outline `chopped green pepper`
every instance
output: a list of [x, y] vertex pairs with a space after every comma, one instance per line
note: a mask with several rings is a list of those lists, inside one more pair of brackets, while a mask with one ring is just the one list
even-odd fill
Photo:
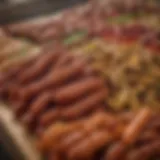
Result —
[[121, 15], [113, 17], [109, 17], [111, 18], [107, 20], [110, 20], [107, 22], [111, 23], [115, 23], [120, 24], [127, 23], [135, 19], [137, 17], [133, 14], [121, 14]]
[[85, 31], [77, 31], [79, 32], [75, 32], [65, 38], [63, 42], [65, 45], [69, 45], [75, 43], [76, 43], [84, 39], [87, 34], [87, 32]]

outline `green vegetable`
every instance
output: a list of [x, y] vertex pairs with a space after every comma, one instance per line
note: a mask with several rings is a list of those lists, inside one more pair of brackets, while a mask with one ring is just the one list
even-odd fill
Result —
[[73, 33], [65, 38], [63, 42], [64, 44], [68, 45], [79, 42], [85, 38], [87, 34], [87, 32], [85, 31], [81, 31]]
[[121, 14], [121, 15], [113, 17], [110, 18], [108, 22], [111, 23], [116, 23], [120, 24], [127, 23], [135, 19], [134, 15], [130, 14]]

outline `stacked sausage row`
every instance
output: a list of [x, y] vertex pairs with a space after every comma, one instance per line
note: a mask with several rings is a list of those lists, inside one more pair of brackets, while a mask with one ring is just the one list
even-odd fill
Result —
[[[40, 25], [38, 24], [26, 24], [12, 25], [8, 27], [6, 27], [6, 29], [11, 35], [18, 36], [27, 37], [37, 42], [43, 43], [47, 42], [51, 40], [59, 40], [63, 38], [74, 31], [81, 30], [85, 30], [87, 29], [90, 33], [91, 31], [91, 29], [96, 26], [99, 27], [99, 24], [102, 24], [105, 25], [104, 20], [102, 23], [102, 17], [101, 19], [97, 18], [99, 17], [98, 14], [96, 20], [100, 21], [99, 22], [99, 23], [95, 23], [94, 19], [90, 16], [94, 17], [93, 14], [95, 12], [92, 8], [91, 6], [87, 6], [85, 10], [86, 11], [80, 11], [76, 9], [68, 10], [61, 14], [60, 18], [56, 19], [51, 19], [48, 21]], [[29, 29], [32, 28], [32, 31]], [[93, 25], [94, 22], [95, 24]]]
[[[92, 35], [97, 35], [97, 33], [106, 27], [106, 20], [112, 17], [119, 15], [119, 14], [130, 13], [139, 11], [138, 6], [131, 4], [130, 5], [136, 7], [130, 7], [126, 10], [124, 7], [128, 4], [122, 6], [122, 3], [121, 6], [123, 8], [119, 8], [119, 6], [116, 6], [117, 1], [115, 4], [112, 1], [110, 2], [114, 4], [109, 4], [107, 0], [103, 0], [99, 1], [95, 0], [90, 2], [82, 8], [84, 10], [75, 8], [67, 10], [62, 13], [61, 12], [60, 18], [47, 20], [47, 21], [40, 24], [31, 23], [10, 25], [5, 27], [6, 31], [12, 35], [17, 36], [27, 37], [37, 42], [44, 43], [55, 40], [62, 40], [65, 36], [74, 32], [79, 31], [84, 30], [89, 33], [85, 36]], [[152, 12], [154, 12], [158, 14], [159, 11], [155, 8], [155, 5], [153, 8], [149, 9], [147, 3], [145, 3], [147, 7], [145, 7], [143, 2], [143, 8], [140, 8], [141, 10], [144, 9], [147, 13]], [[108, 6], [112, 5], [112, 9]], [[135, 4], [138, 2], [136, 0]]]
[[140, 160], [142, 155], [146, 152], [144, 160], [147, 160], [154, 156], [159, 158], [160, 133], [159, 114], [152, 113], [149, 109], [143, 109], [138, 113], [125, 113], [113, 114], [105, 112], [106, 108], [104, 103], [107, 97], [107, 90], [104, 82], [94, 70], [90, 66], [90, 62], [81, 57], [75, 57], [62, 46], [58, 46], [56, 47], [50, 46], [37, 56], [20, 62], [6, 73], [1, 73], [0, 86], [0, 94], [2, 99], [10, 103], [18, 119], [26, 125], [26, 127], [37, 134], [38, 147], [41, 152], [48, 155], [50, 160], [54, 159], [63, 160], [87, 159], [94, 160], [102, 158], [102, 159], [113, 160], [123, 159], [128, 160]]
[[160, 125], [159, 121], [160, 119], [158, 114], [153, 114], [149, 109], [145, 108], [140, 110], [137, 114], [129, 113], [125, 113], [117, 115], [107, 113], [100, 111], [84, 119], [76, 121], [69, 123], [57, 123], [51, 126], [45, 131], [40, 140], [38, 144], [39, 149], [45, 152], [49, 152], [49, 160], [76, 160], [74, 159], [83, 160], [97, 160], [101, 159], [108, 160], [117, 160], [121, 159], [128, 160], [149, 160], [153, 158], [160, 158]]
[[66, 50], [61, 49], [54, 51], [54, 48], [50, 48], [49, 51], [46, 50], [41, 54], [33, 59], [27, 60], [16, 67], [3, 74], [0, 82], [1, 84], [0, 93], [1, 91], [1, 97], [9, 102], [13, 108], [18, 118], [20, 118], [26, 125], [30, 129], [41, 131], [48, 126], [54, 122], [61, 120], [71, 120], [79, 118], [92, 112], [98, 109], [104, 109], [104, 102], [107, 96], [107, 92], [106, 87], [102, 79], [98, 76], [94, 72], [87, 63], [85, 59], [78, 57], [71, 56]]

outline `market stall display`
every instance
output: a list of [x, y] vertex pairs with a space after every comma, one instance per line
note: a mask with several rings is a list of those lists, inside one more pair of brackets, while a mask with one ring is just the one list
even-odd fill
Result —
[[[34, 135], [34, 143], [42, 157], [51, 160], [117, 160], [121, 159], [128, 160], [151, 160], [160, 158], [160, 125], [159, 121], [160, 109], [160, 46], [160, 11], [157, 2], [136, 3], [123, 5], [115, 2], [110, 3], [106, 0], [96, 1], [89, 2], [85, 5], [78, 8], [69, 9], [64, 11], [55, 18], [51, 17], [40, 23], [34, 21], [3, 26], [4, 33], [10, 37], [16, 39], [25, 39], [25, 41], [39, 48], [39, 51], [30, 58], [26, 58], [19, 60], [6, 70], [1, 70], [0, 89], [0, 97], [4, 103], [6, 103], [13, 112], [18, 121], [26, 128], [30, 135]], [[26, 44], [17, 45], [24, 49]], [[26, 51], [27, 55], [31, 55], [31, 51]], [[10, 55], [10, 52], [3, 57]], [[17, 49], [16, 45], [13, 46]]]

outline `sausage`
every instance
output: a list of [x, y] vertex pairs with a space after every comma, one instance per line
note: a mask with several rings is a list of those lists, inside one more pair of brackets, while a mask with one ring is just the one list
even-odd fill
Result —
[[38, 36], [37, 37], [37, 41], [41, 43], [51, 40], [55, 40], [53, 39], [58, 38], [61, 36], [62, 32], [60, 32], [60, 30], [58, 28], [54, 27], [52, 28], [48, 28], [44, 31], [43, 32], [43, 33]]
[[59, 154], [54, 152], [54, 151], [51, 150], [49, 155], [47, 159], [50, 160], [62, 160], [65, 159], [61, 157], [63, 156]]
[[78, 82], [74, 82], [58, 90], [57, 91], [54, 96], [54, 99], [56, 103], [61, 105], [62, 104], [66, 104], [70, 103], [79, 98], [80, 98], [90, 92], [94, 91], [103, 87], [104, 86], [102, 80], [98, 78], [90, 77], [89, 78], [80, 80]]
[[9, 97], [8, 92], [8, 85], [4, 84], [1, 88], [0, 86], [0, 99], [5, 100], [3, 101], [8, 100], [8, 95]]
[[73, 60], [73, 56], [70, 54], [66, 53], [60, 57], [55, 65], [55, 68], [58, 68], [66, 65], [71, 63]]
[[51, 109], [50, 109], [43, 114], [41, 115], [40, 120], [40, 126], [46, 127], [53, 123], [55, 120], [59, 119], [60, 115], [60, 110], [55, 108]]
[[[66, 112], [65, 111], [65, 109], [64, 109], [61, 111], [62, 110], [58, 108], [54, 108], [49, 110], [48, 111], [41, 115], [40, 120], [40, 126], [46, 127], [48, 126], [57, 120], [62, 119], [60, 118], [64, 118], [65, 117], [61, 117], [61, 112]], [[89, 124], [87, 125], [88, 127], [91, 126], [95, 125], [96, 127], [95, 123], [97, 123], [97, 120], [102, 122], [102, 120], [105, 126], [107, 125], [110, 126], [108, 125], [113, 124], [112, 121], [112, 117], [108, 115], [103, 115], [103, 114], [101, 115], [97, 114], [94, 120], [94, 116], [93, 119], [92, 118], [91, 122], [87, 123], [85, 120], [84, 124], [85, 123]], [[72, 120], [73, 119], [78, 117], [74, 117], [72, 118], [71, 116]], [[104, 108], [101, 106], [99, 106], [99, 108]], [[99, 112], [98, 110], [97, 112], [99, 113]], [[100, 113], [101, 112], [103, 111], [100, 111]]]
[[79, 102], [77, 102], [77, 103], [70, 106], [67, 106], [67, 108], [63, 110], [62, 109], [61, 116], [62, 118], [67, 119], [74, 119], [85, 114], [85, 113], [90, 111], [94, 108], [98, 106], [105, 101], [106, 95], [107, 94], [106, 89], [103, 89], [99, 90], [94, 93], [89, 95], [85, 98]]
[[81, 63], [76, 63], [78, 64], [74, 64], [65, 68], [61, 68], [54, 71], [53, 70], [47, 75], [44, 78], [30, 84], [18, 91], [20, 92], [18, 92], [20, 99], [26, 101], [35, 95], [39, 92], [43, 92], [41, 91], [46, 90], [51, 87], [56, 87], [56, 86], [61, 84], [76, 76], [77, 75], [81, 74], [83, 72], [84, 68], [82, 66], [84, 65]]
[[146, 125], [149, 121], [151, 117], [151, 113], [150, 109], [146, 108], [142, 108], [144, 109], [141, 109], [137, 115], [134, 119], [134, 121], [133, 119], [130, 125], [129, 123], [129, 125], [124, 132], [122, 139], [123, 139], [123, 142], [130, 145], [134, 143], [137, 139], [139, 135], [142, 131]]
[[41, 75], [42, 75], [42, 73], [44, 74], [45, 72], [51, 64], [55, 63], [55, 62], [57, 59], [59, 55], [57, 54], [59, 53], [48, 52], [50, 53], [45, 53], [43, 56], [41, 53], [41, 57], [30, 67], [21, 74], [18, 80], [20, 84], [26, 84], [33, 80]]
[[58, 144], [54, 146], [55, 148], [60, 150], [63, 151], [67, 151], [69, 147], [70, 148], [74, 146], [74, 144], [76, 144], [80, 142], [86, 138], [86, 136], [87, 136], [98, 129], [98, 128], [104, 126], [102, 125], [106, 126], [103, 124], [109, 123], [111, 117], [108, 115], [104, 113], [100, 112], [101, 113], [96, 113], [98, 114], [93, 115], [89, 118], [88, 118], [83, 122], [81, 122], [85, 124], [83, 129], [79, 130], [76, 131], [67, 136]]
[[39, 26], [36, 24], [29, 23], [27, 24], [17, 24], [11, 25], [6, 27], [7, 33], [8, 31], [11, 35], [20, 36], [27, 37], [32, 39], [36, 39], [34, 38], [36, 37], [40, 34], [41, 34], [39, 31]]
[[121, 33], [119, 39], [120, 37], [120, 40], [128, 42], [129, 41], [133, 41], [137, 40], [143, 36], [144, 35], [149, 33], [149, 31], [147, 27], [142, 25], [132, 24], [134, 25], [128, 26], [130, 27], [125, 27], [121, 29]]
[[160, 117], [158, 116], [153, 117], [154, 119], [148, 124], [147, 129], [152, 130], [156, 130], [154, 129], [159, 130], [160, 130]]
[[15, 83], [12, 84], [10, 83], [5, 86], [8, 86], [7, 90], [8, 94], [8, 99], [9, 103], [13, 106], [17, 106], [15, 105], [19, 104], [20, 100], [19, 99], [19, 95], [18, 97], [17, 92], [20, 88], [21, 90], [21, 86], [16, 83], [16, 80], [15, 82], [13, 81]]
[[58, 142], [59, 144], [59, 140], [67, 134], [69, 134], [69, 133], [74, 131], [82, 127], [82, 124], [80, 123], [72, 123], [68, 125], [61, 123], [56, 123], [58, 124], [54, 124], [47, 129], [46, 130], [42, 136], [39, 142], [38, 143], [38, 148], [42, 151], [48, 151], [52, 146]]
[[42, 94], [40, 94], [40, 97], [39, 95], [30, 106], [29, 108], [28, 106], [28, 110], [26, 114], [25, 114], [23, 118], [23, 122], [29, 127], [32, 122], [34, 122], [35, 119], [48, 107], [48, 103], [52, 100], [52, 98], [50, 94], [51, 93], [46, 93], [46, 92]]
[[46, 22], [43, 25], [42, 23], [40, 30], [41, 32], [42, 33], [37, 36], [37, 41], [39, 42], [43, 42], [51, 40], [55, 40], [53, 39], [58, 38], [62, 35], [64, 35], [64, 21], [60, 20], [62, 19], [56, 19], [58, 20], [54, 20]]
[[31, 116], [36, 116], [38, 114], [43, 111], [47, 104], [48, 103], [52, 101], [52, 96], [50, 92], [45, 92], [43, 93], [39, 96], [35, 99], [37, 100], [34, 100], [34, 102], [31, 106], [29, 112], [31, 114], [33, 115]]
[[41, 32], [43, 32], [49, 28], [53, 28], [55, 25], [55, 20], [53, 20], [49, 19], [51, 20], [44, 22], [43, 25], [42, 23], [40, 28]]
[[64, 136], [64, 140], [63, 138], [60, 143], [54, 145], [52, 148], [57, 149], [61, 151], [67, 152], [69, 148], [73, 147], [74, 145], [80, 142], [88, 136], [87, 133], [88, 132], [86, 132], [82, 130], [83, 131], [77, 130], [79, 131], [76, 131], [68, 135], [67, 134], [65, 138]]
[[127, 160], [139, 160], [144, 159], [142, 160], [147, 160], [151, 158], [152, 158], [152, 156], [156, 155], [157, 152], [157, 155], [160, 151], [160, 140], [156, 141], [158, 140], [156, 140], [150, 144], [144, 145], [144, 146], [134, 150], [128, 153], [127, 158]]
[[139, 143], [142, 144], [149, 143], [150, 142], [158, 139], [159, 138], [159, 134], [157, 133], [155, 133], [157, 132], [153, 130], [150, 130], [146, 131], [140, 135], [137, 141], [138, 145]]
[[89, 26], [88, 24], [87, 28], [89, 32], [89, 34], [94, 36], [95, 35], [99, 35], [100, 32], [105, 29], [106, 24], [104, 20], [99, 16], [94, 16], [96, 17], [91, 17], [93, 18], [88, 20], [89, 22]]
[[124, 124], [128, 124], [130, 121], [134, 119], [135, 115], [135, 113], [134, 113], [131, 111], [132, 112], [128, 111], [127, 112], [121, 113], [119, 116], [119, 120], [123, 122]]
[[111, 139], [110, 134], [107, 133], [107, 131], [100, 131], [102, 130], [94, 132], [92, 134], [87, 137], [82, 141], [81, 140], [78, 144], [74, 144], [76, 145], [70, 149], [69, 148], [68, 154], [68, 158], [73, 160], [76, 159], [86, 159], [93, 156], [96, 152], [97, 151], [108, 144], [109, 143]]
[[85, 124], [85, 129], [89, 130], [95, 127], [95, 128], [99, 126], [100, 124], [102, 128], [103, 125], [106, 129], [106, 125], [110, 124], [114, 121], [116, 121], [114, 116], [111, 114], [107, 113], [102, 110], [99, 110], [101, 111], [94, 112], [91, 114], [89, 118], [84, 119], [83, 123]]
[[17, 118], [19, 118], [23, 116], [27, 108], [30, 104], [30, 101], [26, 103], [22, 102], [24, 101], [18, 101], [20, 102], [15, 104], [17, 105], [14, 105], [13, 109]]
[[120, 143], [113, 144], [113, 146], [110, 146], [110, 148], [106, 150], [104, 158], [104, 160], [112, 160], [125, 159], [124, 156], [125, 158], [126, 151], [126, 147], [123, 143], [119, 142]]
[[33, 55], [35, 56], [30, 56], [32, 57], [29, 56], [24, 59], [21, 59], [23, 60], [17, 62], [14, 67], [9, 69], [7, 72], [3, 73], [2, 78], [0, 80], [0, 85], [4, 85], [5, 82], [7, 81], [7, 82], [11, 80], [12, 78], [16, 79], [14, 78], [17, 77], [20, 73], [20, 72], [25, 70], [28, 66], [33, 64], [33, 63], [37, 57], [37, 55]]

